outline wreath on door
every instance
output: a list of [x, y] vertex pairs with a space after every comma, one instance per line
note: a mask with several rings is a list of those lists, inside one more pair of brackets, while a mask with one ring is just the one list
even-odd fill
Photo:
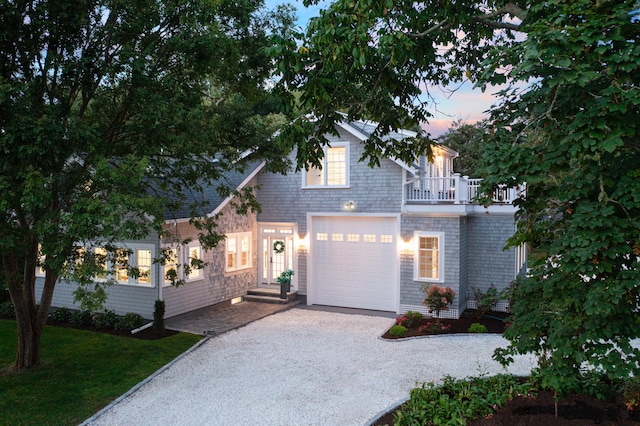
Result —
[[285, 249], [285, 246], [284, 241], [275, 241], [273, 245], [273, 249], [274, 253], [279, 254], [283, 253]]

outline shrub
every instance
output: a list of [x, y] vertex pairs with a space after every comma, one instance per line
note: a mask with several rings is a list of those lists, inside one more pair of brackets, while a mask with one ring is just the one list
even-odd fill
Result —
[[153, 329], [156, 334], [162, 334], [165, 329], [164, 322], [165, 306], [165, 302], [161, 300], [156, 300], [154, 308], [154, 314]]
[[640, 407], [640, 382], [637, 378], [635, 379], [629, 379], [624, 382], [623, 389], [623, 397], [625, 405], [629, 411], [637, 411]]
[[479, 323], [474, 323], [469, 327], [468, 331], [471, 333], [485, 333], [488, 331], [486, 326], [483, 325]]
[[71, 317], [72, 315], [70, 309], [66, 307], [56, 308], [52, 313], [51, 312], [50, 319], [56, 322], [63, 323], [68, 323], [71, 321]]
[[475, 302], [476, 302], [476, 308], [479, 319], [488, 312], [492, 311], [496, 306], [501, 296], [493, 284], [491, 284], [485, 293], [480, 288], [474, 288], [472, 289]]
[[436, 285], [431, 285], [426, 292], [426, 297], [423, 302], [429, 309], [433, 313], [437, 323], [439, 323], [440, 312], [444, 310], [448, 310], [448, 306], [452, 303], [455, 297], [455, 292], [449, 287], [443, 288]]
[[84, 310], [80, 310], [82, 311], [77, 311], [71, 314], [70, 321], [74, 326], [83, 327], [93, 326], [93, 318], [91, 312]]
[[394, 415], [394, 425], [399, 426], [422, 424], [437, 425], [454, 425], [465, 424], [469, 421], [486, 417], [502, 406], [509, 400], [519, 395], [529, 395], [531, 391], [531, 385], [527, 383], [519, 383], [517, 379], [510, 375], [499, 375], [491, 377], [472, 378], [468, 380], [456, 380], [449, 376], [445, 377], [441, 386], [437, 386], [431, 382], [410, 390], [410, 400]]
[[409, 311], [403, 315], [396, 317], [396, 324], [401, 325], [408, 328], [416, 327], [420, 322], [423, 316], [420, 312]]
[[15, 317], [15, 312], [13, 304], [10, 302], [2, 302], [4, 303], [0, 303], [0, 315], [5, 316], [11, 317]]
[[140, 327], [144, 324], [144, 320], [142, 316], [136, 313], [128, 313], [121, 317], [120, 317], [115, 327], [117, 330], [121, 330], [130, 331]]
[[118, 317], [113, 310], [107, 310], [103, 313], [98, 315], [95, 320], [95, 327], [98, 329], [114, 329], [119, 320]]
[[425, 334], [438, 334], [447, 333], [452, 326], [449, 324], [443, 324], [438, 321], [433, 322], [429, 321], [418, 329], [420, 333]]
[[407, 330], [407, 328], [401, 325], [396, 324], [390, 328], [389, 333], [393, 336], [399, 337], [403, 337], [405, 334]]

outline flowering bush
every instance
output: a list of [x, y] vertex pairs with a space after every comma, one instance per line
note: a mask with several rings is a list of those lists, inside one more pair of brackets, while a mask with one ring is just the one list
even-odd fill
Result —
[[426, 292], [426, 297], [423, 302], [434, 315], [438, 324], [439, 322], [440, 312], [444, 310], [448, 310], [448, 306], [452, 303], [455, 297], [455, 292], [449, 287], [444, 288], [436, 285], [431, 285]]
[[396, 324], [409, 328], [416, 327], [414, 326], [418, 325], [423, 316], [420, 312], [409, 311], [402, 315], [396, 317]]
[[419, 332], [422, 334], [437, 334], [444, 333], [448, 332], [451, 327], [451, 324], [442, 324], [436, 321], [437, 322], [428, 322], [424, 325], [419, 328]]

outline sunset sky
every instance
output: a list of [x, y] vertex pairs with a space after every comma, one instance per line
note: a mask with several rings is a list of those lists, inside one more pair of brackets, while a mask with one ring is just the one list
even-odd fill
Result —
[[[485, 113], [497, 99], [493, 95], [496, 90], [488, 89], [485, 93], [473, 88], [471, 83], [465, 83], [453, 93], [448, 93], [440, 88], [430, 88], [430, 95], [437, 100], [431, 111], [434, 116], [424, 128], [435, 137], [444, 133], [450, 126], [451, 122], [461, 119], [468, 123], [473, 123], [486, 117]], [[298, 24], [304, 29], [309, 19], [318, 15], [320, 9], [326, 8], [331, 2], [326, 0], [320, 1], [318, 5], [305, 8], [302, 0], [265, 0], [265, 4], [268, 9], [273, 9], [277, 4], [288, 3], [297, 8]]]

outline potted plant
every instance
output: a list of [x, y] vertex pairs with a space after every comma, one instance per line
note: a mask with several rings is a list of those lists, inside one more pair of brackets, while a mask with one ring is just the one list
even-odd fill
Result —
[[277, 280], [280, 285], [280, 297], [285, 300], [289, 291], [290, 293], [291, 278], [294, 274], [294, 271], [290, 269], [282, 272]]

